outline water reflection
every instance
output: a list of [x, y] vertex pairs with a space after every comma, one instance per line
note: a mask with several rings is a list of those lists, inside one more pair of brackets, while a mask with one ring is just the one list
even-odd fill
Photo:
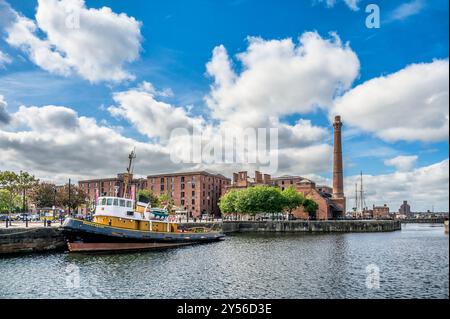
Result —
[[[432, 227], [428, 225], [406, 225], [401, 232], [363, 234], [242, 234], [229, 236], [222, 242], [155, 252], [92, 255], [60, 253], [8, 257], [0, 259], [0, 267], [3, 279], [0, 284], [0, 297], [9, 298], [237, 298], [449, 298], [449, 243], [442, 227]], [[380, 268], [380, 289], [370, 289], [366, 287], [366, 267], [372, 263]], [[79, 285], [75, 287], [67, 284], [74, 266], [79, 269]]]

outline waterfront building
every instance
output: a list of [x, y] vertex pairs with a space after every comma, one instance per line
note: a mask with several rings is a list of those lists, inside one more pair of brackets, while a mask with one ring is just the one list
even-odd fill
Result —
[[390, 218], [390, 211], [388, 206], [387, 205], [387, 204], [382, 205], [384, 206], [377, 206], [373, 205], [372, 214], [372, 218], [375, 219], [385, 219]]
[[255, 175], [254, 179], [249, 176], [247, 171], [242, 171], [237, 173], [233, 173], [233, 178], [232, 183], [226, 186], [226, 191], [234, 189], [240, 189], [247, 188], [252, 186], [261, 185], [268, 185], [273, 186], [273, 181], [270, 174], [263, 174], [259, 171], [255, 171]]
[[147, 176], [147, 189], [157, 196], [166, 194], [174, 201], [174, 205], [186, 212], [191, 217], [200, 217], [201, 215], [220, 216], [220, 211], [218, 205], [219, 199], [225, 191], [226, 187], [230, 185], [231, 181], [230, 179], [220, 174], [211, 173], [206, 171], [198, 171], [196, 172], [186, 172], [151, 175]]
[[[125, 174], [117, 174], [117, 177], [107, 178], [100, 178], [87, 180], [83, 180], [78, 182], [79, 187], [86, 193], [87, 197], [89, 203], [93, 203], [97, 196], [123, 197], [125, 192], [124, 188], [125, 186]], [[133, 174], [130, 174], [131, 185], [135, 186], [136, 191], [147, 188], [147, 179], [143, 178], [133, 178]]]
[[273, 184], [278, 187], [282, 190], [284, 190], [289, 187], [291, 186], [295, 186], [295, 185], [305, 179], [303, 178], [305, 177], [298, 176], [294, 176], [284, 175], [282, 176], [273, 178]]

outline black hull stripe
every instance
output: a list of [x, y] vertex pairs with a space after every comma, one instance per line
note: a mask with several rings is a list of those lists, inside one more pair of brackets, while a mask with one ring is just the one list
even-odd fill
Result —
[[164, 242], [196, 242], [217, 241], [224, 237], [224, 234], [220, 232], [198, 233], [191, 233], [187, 234], [183, 233], [165, 233], [138, 231], [122, 229], [101, 225], [97, 225], [93, 223], [72, 219], [67, 219], [63, 226], [64, 233], [69, 241], [74, 241], [81, 240], [84, 242]]

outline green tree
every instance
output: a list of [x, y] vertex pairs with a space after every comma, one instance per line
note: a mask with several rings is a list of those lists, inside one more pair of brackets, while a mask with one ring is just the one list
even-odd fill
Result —
[[76, 210], [80, 206], [87, 203], [87, 196], [82, 189], [75, 185], [70, 185], [70, 197], [69, 194], [69, 185], [67, 184], [57, 190], [56, 198], [56, 202], [57, 206], [70, 208], [72, 210]]
[[153, 193], [149, 190], [145, 189], [142, 189], [138, 191], [137, 195], [138, 201], [144, 202], [146, 203], [150, 203], [152, 207], [159, 207], [160, 203], [159, 202], [159, 198]]
[[0, 189], [0, 213], [8, 213], [8, 214], [14, 211], [17, 211], [20, 204], [20, 197], [16, 195], [10, 191], [6, 189]]
[[284, 204], [284, 210], [288, 212], [289, 215], [291, 215], [293, 210], [303, 205], [305, 198], [303, 194], [296, 191], [294, 187], [290, 186], [281, 192], [284, 198], [285, 203]]
[[236, 203], [239, 192], [238, 190], [230, 190], [221, 197], [219, 201], [219, 207], [222, 214], [229, 214], [238, 213], [237, 209], [236, 208]]
[[168, 193], [164, 193], [160, 195], [158, 199], [159, 203], [159, 207], [166, 207], [167, 211], [171, 211], [174, 205], [174, 201]]
[[15, 204], [18, 192], [18, 176], [15, 172], [9, 171], [0, 171], [0, 189], [5, 191], [2, 196], [4, 201], [3, 205], [6, 209], [6, 211], [9, 215], [13, 211], [16, 205]]
[[0, 171], [0, 188], [5, 189], [16, 195], [17, 195], [19, 190], [18, 185], [18, 176], [15, 172], [9, 171]]
[[272, 214], [282, 212], [284, 207], [285, 201], [280, 189], [276, 187], [274, 187], [263, 185], [252, 187], [241, 190], [238, 191], [236, 202], [236, 210], [241, 213], [248, 214], [254, 216], [259, 213], [267, 213]]
[[27, 200], [27, 191], [31, 189], [37, 185], [38, 181], [35, 177], [27, 172], [20, 171], [20, 175], [17, 175], [17, 191], [21, 193], [22, 195], [22, 210], [24, 213], [27, 209], [26, 198]]
[[316, 214], [319, 207], [319, 205], [313, 200], [309, 198], [306, 198], [303, 203], [304, 210], [309, 214], [310, 219], [316, 219]]
[[34, 187], [30, 197], [31, 197], [31, 199], [38, 208], [52, 207], [56, 204], [55, 199], [56, 201], [56, 189], [54, 184], [46, 183], [40, 183]]

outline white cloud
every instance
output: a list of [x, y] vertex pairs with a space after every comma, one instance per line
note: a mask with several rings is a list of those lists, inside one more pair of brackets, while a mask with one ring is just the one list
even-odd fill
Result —
[[359, 9], [358, 4], [360, 0], [344, 0], [345, 4], [346, 3], [348, 7], [354, 11], [360, 10]]
[[294, 125], [290, 125], [283, 123], [273, 122], [270, 126], [278, 129], [279, 143], [279, 148], [284, 148], [303, 147], [308, 146], [319, 143], [323, 143], [326, 139], [329, 133], [327, 129], [322, 127], [316, 126], [313, 125], [310, 120], [299, 119]]
[[[17, 47], [28, 54], [29, 58], [38, 66], [49, 72], [65, 76], [76, 74], [92, 82], [109, 81], [121, 81], [134, 78], [131, 74], [124, 70], [124, 65], [135, 60], [139, 57], [141, 36], [139, 22], [123, 13], [119, 14], [112, 12], [110, 8], [90, 9], [85, 6], [84, 0], [39, 0], [36, 15], [36, 22], [16, 13], [16, 20], [6, 28], [8, 35], [6, 40], [12, 46]], [[38, 33], [42, 33], [46, 36], [39, 37]]]
[[274, 40], [264, 40], [260, 38], [250, 38], [247, 50], [237, 55], [237, 59], [242, 65], [242, 70], [239, 75], [233, 70], [231, 61], [224, 47], [220, 45], [214, 49], [212, 60], [207, 64], [207, 73], [215, 79], [210, 93], [205, 99], [212, 112], [213, 118], [244, 127], [266, 127], [271, 116], [276, 117], [288, 114], [313, 112], [318, 107], [331, 106], [334, 95], [349, 88], [359, 73], [359, 60], [348, 44], [343, 44], [335, 33], [330, 39], [325, 39], [313, 32], [306, 32], [299, 39], [299, 43], [295, 44], [292, 39]]
[[421, 12], [425, 5], [424, 1], [422, 0], [412, 0], [414, 1], [407, 2], [402, 4], [389, 13], [387, 20], [388, 22], [398, 20], [404, 20], [409, 17], [417, 14]]
[[330, 171], [332, 166], [332, 146], [325, 144], [319, 144], [298, 148], [289, 148], [280, 150], [278, 162], [279, 162], [278, 175], [288, 174], [305, 176], [312, 174], [323, 174]]
[[3, 95], [0, 95], [0, 126], [3, 125], [8, 124], [10, 121], [10, 116], [6, 109], [7, 108], [7, 104], [5, 100], [4, 99]]
[[418, 158], [418, 156], [414, 155], [410, 156], [398, 156], [384, 161], [384, 164], [388, 166], [392, 166], [396, 168], [396, 170], [402, 172], [409, 171], [414, 168], [415, 165]]
[[[388, 204], [391, 211], [397, 211], [403, 200], [407, 200], [411, 205], [412, 211], [425, 211], [434, 206], [436, 211], [449, 211], [448, 201], [449, 187], [449, 160], [447, 159], [441, 162], [407, 171], [381, 175], [364, 175], [363, 179], [366, 203], [369, 207], [373, 204], [377, 205]], [[359, 183], [359, 176], [350, 176], [345, 179], [347, 202], [349, 209], [354, 206], [354, 193], [355, 183]]]
[[[359, 10], [358, 3], [361, 1], [359, 0], [343, 0], [343, 1], [350, 9], [354, 11], [358, 11]], [[325, 3], [325, 5], [329, 8], [330, 8], [334, 7], [339, 0], [314, 0], [313, 3], [316, 2]]]
[[349, 125], [371, 133], [386, 141], [396, 141], [400, 140], [413, 141], [433, 141], [448, 140], [449, 122], [449, 60], [437, 60], [431, 63], [413, 64], [395, 73], [369, 80], [347, 92], [341, 97], [336, 99], [331, 115], [340, 114]]
[[151, 138], [158, 137], [165, 141], [169, 138], [172, 131], [177, 128], [183, 128], [191, 130], [195, 126], [200, 128], [204, 120], [199, 117], [190, 117], [184, 108], [176, 107], [164, 102], [158, 101], [155, 97], [163, 95], [164, 96], [171, 95], [170, 90], [159, 92], [149, 82], [143, 82], [136, 88], [121, 92], [117, 92], [113, 94], [113, 98], [117, 105], [109, 107], [108, 110], [113, 116], [125, 118], [134, 125], [139, 132]]
[[0, 68], [4, 68], [5, 65], [11, 63], [12, 61], [12, 59], [7, 54], [2, 52], [1, 50], [0, 52]]

